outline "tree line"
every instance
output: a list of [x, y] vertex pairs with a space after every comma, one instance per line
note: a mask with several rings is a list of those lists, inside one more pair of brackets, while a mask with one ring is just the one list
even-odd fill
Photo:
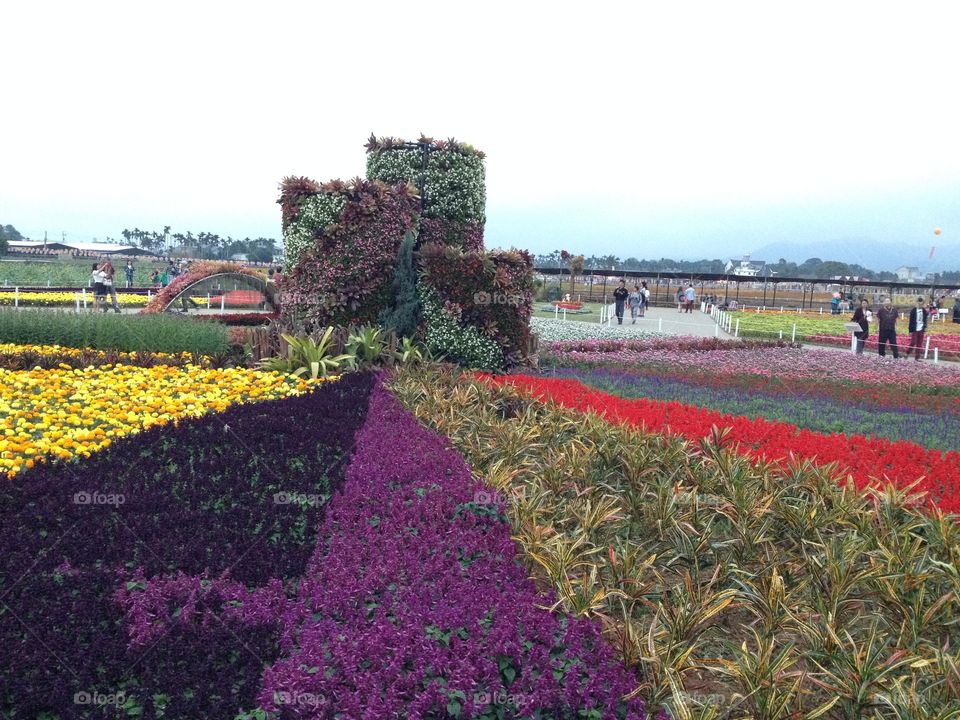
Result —
[[236, 255], [245, 255], [250, 261], [270, 262], [277, 253], [277, 242], [269, 238], [234, 238], [230, 236], [223, 237], [211, 232], [171, 232], [171, 226], [164, 226], [162, 231], [151, 231], [138, 229], [124, 229], [121, 233], [126, 243], [154, 252], [165, 252], [185, 256], [206, 259], [228, 259]]
[[[648, 273], [669, 272], [696, 274], [722, 274], [726, 272], [726, 261], [720, 259], [678, 260], [667, 258], [642, 260], [632, 257], [622, 259], [613, 255], [583, 257], [583, 270], [616, 270], [626, 272]], [[780, 257], [777, 263], [767, 263], [759, 277], [797, 277], [827, 279], [839, 276], [847, 276], [884, 281], [897, 281], [896, 273], [888, 271], [875, 271], [854, 263], [848, 263], [812, 257], [799, 264]], [[535, 255], [534, 261], [535, 267], [554, 268], [569, 268], [569, 258], [574, 257], [562, 250], [556, 250], [551, 253]], [[949, 284], [960, 284], [960, 271], [950, 271], [936, 274], [937, 281]]]

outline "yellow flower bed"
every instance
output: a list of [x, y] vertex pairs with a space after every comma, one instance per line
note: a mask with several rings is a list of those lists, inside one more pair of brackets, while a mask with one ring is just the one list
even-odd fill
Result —
[[0, 371], [0, 470], [11, 478], [19, 472], [45, 460], [85, 457], [110, 445], [115, 439], [188, 416], [198, 416], [210, 411], [222, 411], [233, 403], [273, 399], [303, 393], [319, 381], [295, 379], [276, 373], [245, 369], [211, 369], [188, 365], [181, 368], [166, 366], [140, 368], [122, 365], [78, 369], [63, 366], [53, 370]]
[[[75, 348], [57, 345], [40, 345], [5, 343], [0, 343], [0, 355], [20, 355], [24, 353], [33, 353], [44, 356], [66, 358], [78, 358], [88, 357], [92, 354], [101, 355], [107, 355], [102, 351], [98, 351], [87, 348]], [[186, 352], [176, 354], [159, 352], [141, 352], [141, 356], [152, 356], [158, 359], [175, 361], [179, 360], [186, 361], [191, 359], [191, 354]], [[138, 354], [135, 350], [130, 352], [117, 352], [116, 355], [123, 360], [130, 360], [136, 358]]]
[[[19, 296], [19, 305], [32, 307], [37, 306], [59, 307], [64, 306], [75, 306], [78, 293], [72, 292], [28, 292], [20, 291]], [[145, 306], [148, 300], [147, 296], [121, 292], [117, 292], [118, 305], [132, 307]], [[0, 291], [0, 306], [13, 306], [15, 302], [15, 291]], [[92, 288], [87, 288], [86, 292], [88, 305], [92, 304], [94, 297]]]

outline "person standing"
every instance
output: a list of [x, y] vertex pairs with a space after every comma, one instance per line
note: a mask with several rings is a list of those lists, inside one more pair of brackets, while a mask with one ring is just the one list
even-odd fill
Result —
[[899, 355], [896, 333], [896, 322], [899, 316], [897, 309], [892, 305], [892, 301], [890, 297], [886, 297], [877, 312], [879, 337], [878, 344], [878, 353], [881, 357], [885, 357], [887, 343], [891, 347], [894, 359], [898, 359]]
[[98, 263], [92, 263], [91, 280], [93, 286], [94, 300], [94, 311], [100, 309], [101, 305], [105, 308], [105, 303], [106, 291], [104, 283], [104, 275]]
[[650, 292], [648, 287], [646, 281], [641, 282], [641, 309], [640, 316], [643, 317], [645, 316], [645, 310], [649, 308], [649, 304]]
[[687, 289], [685, 293], [686, 303], [686, 313], [693, 313], [694, 304], [696, 299], [696, 293], [691, 283]]
[[625, 304], [629, 296], [629, 293], [625, 285], [625, 280], [622, 279], [619, 283], [618, 287], [613, 294], [615, 302], [615, 312], [618, 320], [618, 324], [622, 325], [625, 307]]
[[126, 284], [126, 288], [130, 288], [133, 286], [134, 272], [134, 267], [129, 259], [125, 267]]
[[[117, 295], [114, 282], [115, 278], [115, 269], [110, 260], [106, 259], [101, 266], [101, 270], [103, 274], [103, 283], [105, 287], [105, 300], [107, 294], [109, 294], [112, 307], [115, 313], [120, 313]], [[105, 303], [104, 311], [106, 312], [109, 309]]]
[[635, 324], [640, 312], [642, 309], [642, 297], [640, 289], [638, 285], [635, 285], [633, 290], [628, 297], [628, 302], [631, 312], [632, 324]]
[[924, 306], [924, 297], [918, 297], [916, 307], [911, 310], [908, 327], [910, 335], [910, 345], [907, 352], [908, 358], [911, 350], [915, 351], [915, 360], [919, 362], [925, 331], [927, 326], [929, 315]]
[[865, 299], [863, 299], [851, 319], [852, 322], [858, 323], [861, 328], [860, 332], [856, 333], [857, 342], [856, 349], [856, 354], [862, 355], [866, 341], [869, 335], [869, 302]]

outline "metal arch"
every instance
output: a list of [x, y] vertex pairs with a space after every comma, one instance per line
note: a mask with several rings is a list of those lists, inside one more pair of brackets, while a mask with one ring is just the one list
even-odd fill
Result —
[[263, 279], [243, 273], [228, 273], [216, 273], [199, 278], [182, 289], [164, 306], [162, 312], [166, 312], [186, 294], [195, 287], [212, 279], [223, 278], [242, 282], [252, 288], [262, 292], [267, 303], [273, 311], [279, 310], [275, 295], [274, 288]]

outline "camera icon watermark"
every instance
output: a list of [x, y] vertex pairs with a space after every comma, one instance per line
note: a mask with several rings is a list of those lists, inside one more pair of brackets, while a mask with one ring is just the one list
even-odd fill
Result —
[[479, 490], [474, 493], [473, 503], [477, 505], [503, 506], [508, 504], [508, 497], [495, 490]]
[[117, 706], [121, 706], [125, 704], [126, 698], [124, 691], [120, 691], [108, 694], [95, 691], [93, 692], [79, 691], [74, 694], [73, 701], [75, 705]]
[[318, 506], [324, 502], [324, 497], [316, 494], [307, 494], [295, 492], [287, 492], [281, 491], [273, 495], [273, 503], [279, 505], [296, 505], [314, 507]]
[[496, 706], [510, 706], [519, 707], [524, 701], [524, 695], [509, 693], [502, 690], [495, 692], [478, 692], [474, 693], [474, 704], [479, 707]]
[[85, 491], [81, 491], [73, 494], [73, 503], [79, 505], [107, 505], [118, 506], [125, 503], [125, 497], [123, 494], [105, 493], [95, 491], [91, 492]]
[[479, 291], [473, 295], [474, 303], [478, 305], [508, 305], [518, 307], [522, 304], [523, 300], [522, 296], [496, 292], [492, 293], [484, 291]]
[[315, 708], [325, 703], [325, 698], [322, 694], [294, 691], [275, 691], [273, 697], [275, 703], [279, 706], [295, 706]]

